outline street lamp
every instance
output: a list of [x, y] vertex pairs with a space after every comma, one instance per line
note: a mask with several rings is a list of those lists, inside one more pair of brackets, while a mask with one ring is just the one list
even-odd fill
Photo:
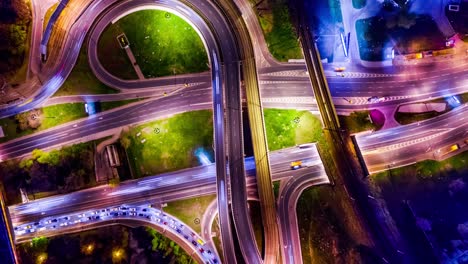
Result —
[[123, 257], [123, 253], [122, 249], [115, 249], [112, 254], [112, 258], [114, 262], [121, 261], [119, 260]]
[[38, 256], [37, 261], [37, 263], [40, 264], [44, 263], [47, 259], [47, 255], [46, 253], [42, 253]]
[[94, 248], [94, 244], [89, 244], [82, 250], [87, 254], [91, 254], [93, 252]]

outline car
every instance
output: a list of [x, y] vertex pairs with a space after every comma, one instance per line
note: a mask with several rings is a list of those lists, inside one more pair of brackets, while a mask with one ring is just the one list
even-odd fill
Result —
[[386, 99], [385, 97], [375, 96], [371, 96], [373, 97], [369, 97], [368, 100], [369, 103], [377, 103], [385, 101]]
[[212, 254], [211, 250], [207, 250], [207, 253], [211, 255]]
[[342, 72], [346, 70], [346, 68], [342, 66], [338, 66], [340, 67], [335, 67], [334, 70], [336, 72]]
[[194, 240], [192, 240], [191, 243], [195, 246], [197, 246], [197, 242]]
[[180, 229], [176, 229], [177, 234], [178, 233], [181, 233], [181, 230]]
[[189, 239], [189, 236], [185, 234], [184, 237], [185, 239]]
[[290, 163], [290, 166], [292, 170], [296, 170], [302, 167], [302, 161], [294, 161]]
[[213, 263], [216, 263], [214, 264], [218, 263], [218, 260], [216, 258], [213, 258]]
[[39, 224], [39, 222], [35, 222], [34, 225], [34, 226], [38, 226]]
[[144, 212], [147, 212], [147, 208], [145, 208], [141, 210]]
[[136, 211], [136, 208], [129, 208], [129, 211]]
[[53, 219], [52, 222], [55, 223], [59, 220], [56, 219]]
[[203, 250], [205, 249], [201, 248], [198, 250], [202, 253], [205, 251]]
[[165, 225], [167, 225], [167, 222], [165, 221], [162, 223]]
[[126, 212], [122, 212], [122, 215], [125, 216], [128, 214]]

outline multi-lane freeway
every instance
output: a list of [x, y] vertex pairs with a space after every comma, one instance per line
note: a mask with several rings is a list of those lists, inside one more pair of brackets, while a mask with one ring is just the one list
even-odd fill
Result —
[[[211, 194], [215, 192], [215, 165], [205, 166], [146, 178], [139, 180], [124, 183], [117, 187], [102, 186], [68, 194], [44, 198], [27, 203], [10, 207], [11, 217], [14, 224], [18, 242], [36, 235], [51, 235], [76, 231], [74, 224], [85, 225], [103, 220], [108, 221], [116, 219], [134, 217], [146, 218], [160, 225], [167, 225], [171, 227], [169, 221], [158, 222], [159, 213], [154, 220], [148, 213], [150, 209], [145, 209], [144, 213], [139, 210], [130, 209], [129, 206], [116, 207], [116, 205], [149, 203], [162, 204], [174, 200], [178, 200], [195, 196]], [[300, 182], [312, 184], [317, 183], [327, 183], [328, 179], [323, 170], [315, 145], [304, 148], [295, 147], [271, 153], [273, 180], [290, 179], [298, 178]], [[252, 157], [246, 159], [246, 165], [249, 187], [254, 187], [256, 183], [255, 176], [255, 163]], [[291, 170], [290, 162], [300, 160], [304, 163], [302, 168], [295, 170]], [[288, 234], [297, 241], [298, 234]], [[186, 235], [173, 228], [172, 233], [176, 232], [180, 235]], [[176, 220], [178, 226], [182, 224], [180, 220]], [[322, 168], [318, 174], [316, 168]], [[290, 203], [287, 199], [281, 200]], [[154, 210], [155, 215], [159, 210]]]

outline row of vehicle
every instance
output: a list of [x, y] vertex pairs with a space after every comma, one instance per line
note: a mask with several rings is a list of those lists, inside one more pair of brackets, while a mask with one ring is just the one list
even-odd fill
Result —
[[130, 206], [124, 205], [117, 207], [112, 207], [96, 210], [81, 212], [79, 214], [45, 218], [37, 222], [19, 225], [14, 227], [14, 231], [17, 236], [48, 230], [53, 230], [87, 222], [94, 222], [102, 220], [109, 220], [115, 218], [137, 217], [146, 219], [161, 226], [166, 226], [171, 229], [182, 238], [186, 239], [190, 243], [198, 250], [205, 259], [207, 263], [219, 263], [217, 257], [212, 253], [211, 249], [207, 248], [204, 241], [196, 234], [191, 229], [187, 228], [179, 221], [157, 209], [150, 206], [152, 205]]

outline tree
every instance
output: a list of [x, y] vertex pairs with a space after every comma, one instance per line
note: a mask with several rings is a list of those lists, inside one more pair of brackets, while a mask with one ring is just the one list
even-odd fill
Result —
[[126, 149], [129, 149], [127, 148], [131, 145], [131, 141], [127, 135], [123, 135], [121, 139], [120, 140], [121, 145]]

